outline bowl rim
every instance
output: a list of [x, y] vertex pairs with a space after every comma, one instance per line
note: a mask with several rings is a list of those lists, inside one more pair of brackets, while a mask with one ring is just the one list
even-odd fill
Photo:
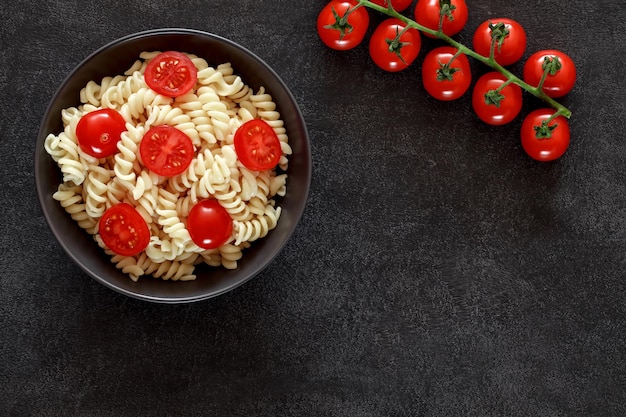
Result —
[[[195, 29], [172, 27], [145, 30], [129, 34], [105, 43], [82, 59], [64, 78], [50, 98], [41, 118], [37, 136], [34, 161], [35, 165], [34, 173], [38, 199], [42, 212], [47, 223], [58, 243], [74, 263], [89, 276], [101, 284], [117, 292], [136, 299], [157, 303], [177, 304], [195, 302], [213, 298], [231, 291], [249, 281], [265, 269], [275, 259], [292, 237], [303, 215], [309, 197], [312, 175], [312, 160], [310, 139], [304, 117], [300, 108], [291, 91], [276, 71], [255, 53], [243, 46], [231, 40], [216, 34]], [[54, 226], [52, 216], [46, 205], [49, 196], [44, 189], [41, 177], [38, 173], [41, 159], [49, 155], [40, 149], [45, 138], [50, 132], [46, 130], [45, 122], [55, 108], [55, 104], [67, 86], [80, 70], [92, 60], [112, 47], [131, 41], [138, 40], [143, 38], [164, 35], [193, 35], [214, 40], [238, 50], [263, 67], [274, 78], [274, 82], [280, 85], [281, 93], [292, 103], [296, 119], [302, 122], [302, 152], [307, 161], [306, 168], [303, 172], [304, 183], [301, 191], [302, 199], [292, 217], [292, 221], [279, 245], [273, 247], [271, 255], [267, 257], [253, 273], [248, 274], [216, 291], [207, 292], [196, 295], [171, 297], [151, 295], [127, 289], [115, 284], [105, 277], [94, 273], [66, 244], [58, 228]], [[186, 283], [176, 283], [173, 285], [183, 285]], [[173, 284], [163, 280], [163, 283]]]

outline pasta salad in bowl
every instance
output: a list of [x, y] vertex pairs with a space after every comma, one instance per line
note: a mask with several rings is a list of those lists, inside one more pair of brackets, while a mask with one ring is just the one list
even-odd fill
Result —
[[155, 302], [174, 303], [197, 301], [223, 294], [254, 277], [276, 257], [292, 235], [306, 205], [311, 178], [310, 145], [304, 119], [288, 87], [266, 63], [247, 49], [216, 35], [190, 29], [161, 29], [137, 33], [112, 42], [87, 57], [64, 81], [49, 104], [40, 127], [35, 156], [35, 173], [39, 199], [48, 224], [64, 250], [83, 270], [100, 283], [129, 296]]

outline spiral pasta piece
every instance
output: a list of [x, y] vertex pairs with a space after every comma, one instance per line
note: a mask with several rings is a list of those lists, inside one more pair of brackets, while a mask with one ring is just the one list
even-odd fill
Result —
[[173, 256], [170, 260], [181, 254], [186, 244], [192, 240], [185, 225], [179, 218], [176, 205], [178, 198], [176, 194], [170, 193], [163, 189], [160, 189], [157, 203], [156, 212], [158, 216], [158, 222], [162, 227], [163, 232], [171, 239], [172, 252]]
[[159, 106], [165, 106], [171, 104], [172, 99], [166, 97], [158, 94], [146, 86], [144, 85], [137, 90], [137, 91], [130, 94], [125, 103], [122, 104], [120, 108], [120, 112], [127, 121], [134, 120], [138, 122], [145, 122], [146, 114], [152, 107]]
[[71, 217], [81, 228], [86, 230], [90, 234], [94, 234], [95, 232], [98, 221], [87, 213], [85, 207], [82, 196], [82, 186], [70, 185], [66, 183], [62, 183], [52, 197], [57, 201], [59, 201], [60, 204]]
[[217, 141], [225, 141], [232, 130], [230, 122], [231, 120], [227, 105], [220, 99], [219, 95], [215, 91], [213, 94], [206, 92], [201, 96], [202, 102], [202, 108], [208, 115], [211, 121], [213, 135]]
[[193, 273], [194, 269], [194, 265], [189, 263], [185, 263], [177, 261], [167, 261], [158, 263], [154, 262], [145, 254], [141, 254], [140, 256], [134, 257], [115, 255], [112, 256], [112, 262], [135, 282], [143, 275], [148, 275], [165, 280], [180, 281], [186, 281], [193, 280], [197, 277]]
[[111, 172], [103, 167], [97, 166], [92, 166], [82, 187], [85, 195], [85, 211], [90, 217], [99, 218], [103, 215], [107, 207], [106, 205], [107, 197], [107, 188], [108, 184], [111, 179]]
[[[151, 184], [146, 189], [146, 181], [145, 179], [147, 175], [144, 170], [137, 181], [138, 187], [132, 192], [134, 193], [133, 198], [135, 207], [146, 223], [149, 225], [154, 221], [157, 206], [159, 189]], [[143, 191], [139, 196], [137, 192], [141, 185], [144, 187]]]
[[215, 155], [212, 160], [210, 167], [206, 168], [201, 177], [196, 180], [198, 181], [190, 182], [189, 193], [193, 200], [196, 201], [200, 198], [204, 198], [215, 197], [219, 199], [221, 198], [217, 195], [222, 195], [225, 193], [230, 193], [230, 180], [231, 170], [228, 165], [227, 160], [219, 155]]
[[242, 247], [232, 244], [225, 244], [220, 247], [219, 251], [221, 258], [221, 266], [227, 269], [237, 269], [237, 261], [241, 259], [243, 255], [242, 252]]
[[117, 145], [119, 152], [114, 157], [115, 163], [113, 169], [118, 183], [128, 190], [132, 192], [136, 185], [136, 171], [138, 168], [137, 160], [138, 150], [138, 145], [143, 135], [143, 129], [141, 126], [135, 127], [127, 123], [127, 131], [121, 134], [121, 138]]

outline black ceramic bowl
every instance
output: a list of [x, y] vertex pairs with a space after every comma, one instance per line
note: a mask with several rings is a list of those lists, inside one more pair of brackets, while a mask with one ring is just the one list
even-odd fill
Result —
[[[55, 94], [45, 112], [38, 135], [35, 159], [35, 172], [38, 195], [44, 215], [53, 233], [69, 256], [89, 275], [105, 286], [132, 297], [155, 302], [180, 303], [203, 300], [225, 293], [251, 279], [266, 267], [286, 245], [303, 213], [308, 195], [312, 168], [309, 138], [303, 117], [289, 89], [275, 72], [260, 58], [248, 50], [224, 38], [200, 31], [184, 29], [160, 29], [133, 34], [110, 43], [90, 55], [72, 71]], [[52, 196], [62, 179], [60, 170], [44, 148], [45, 137], [50, 133], [59, 133], [62, 128], [60, 113], [62, 109], [79, 104], [79, 91], [90, 80], [99, 80], [106, 76], [121, 74], [136, 60], [141, 52], [152, 50], [178, 50], [195, 54], [207, 60], [210, 65], [231, 62], [235, 72], [241, 76], [244, 82], [256, 90], [261, 85], [271, 94], [285, 123], [293, 153], [289, 159], [287, 194], [277, 201], [283, 210], [277, 226], [265, 238], [254, 241], [250, 248], [246, 249], [237, 269], [229, 270], [222, 268], [196, 268], [196, 281], [174, 282], [143, 276], [135, 283], [117, 268], [89, 235], [76, 224]]]

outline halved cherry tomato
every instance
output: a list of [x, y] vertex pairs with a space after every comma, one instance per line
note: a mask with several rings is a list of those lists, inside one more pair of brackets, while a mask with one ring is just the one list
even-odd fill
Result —
[[226, 243], [231, 237], [233, 226], [231, 217], [224, 207], [215, 199], [205, 199], [200, 201], [191, 208], [187, 220], [187, 228], [192, 239], [197, 245], [205, 249], [214, 249]]
[[167, 51], [159, 54], [154, 57], [148, 62], [144, 75], [147, 85], [156, 92], [162, 95], [170, 97], [177, 97], [188, 93], [193, 87], [197, 80], [197, 69], [189, 57], [183, 53], [175, 51]]
[[393, 72], [397, 72], [407, 68], [418, 56], [421, 46], [421, 38], [418, 30], [411, 28], [406, 31], [406, 24], [396, 18], [388, 18], [380, 23], [370, 37], [369, 50], [370, 55], [375, 64], [386, 71]]
[[457, 53], [458, 49], [450, 46], [442, 46], [434, 49], [429, 52], [424, 59], [422, 65], [422, 79], [424, 87], [431, 96], [442, 101], [448, 101], [460, 98], [470, 87], [472, 78], [471, 69], [469, 60], [465, 54], [461, 54], [455, 57]]
[[174, 127], [165, 125], [152, 127], [152, 128], [144, 134], [139, 147], [141, 159], [145, 167], [159, 175], [169, 177], [182, 173], [188, 167], [194, 156], [194, 148], [191, 140], [185, 133]]
[[124, 119], [120, 113], [113, 109], [106, 108], [90, 112], [82, 116], [77, 125], [76, 130], [76, 134], [80, 149], [87, 154], [99, 158], [110, 156], [118, 151], [117, 144], [121, 138], [121, 134], [126, 130]]
[[[450, 0], [446, 1], [436, 0], [418, 0], [414, 9], [415, 21], [423, 26], [433, 30], [438, 31], [442, 7], [439, 5], [444, 3], [444, 7], [448, 9], [448, 13], [444, 14], [442, 26], [442, 32], [450, 37], [460, 32], [468, 21], [468, 9], [465, 0]], [[433, 38], [431, 34], [423, 33], [427, 36]]]
[[126, 203], [121, 203], [112, 206], [105, 211], [99, 222], [98, 231], [105, 245], [111, 250], [117, 254], [125, 256], [133, 256], [138, 254], [145, 249], [149, 242], [150, 238], [150, 231], [145, 221], [136, 209], [132, 206]]
[[249, 169], [256, 171], [268, 170], [274, 168], [278, 163], [282, 154], [281, 145], [277, 135], [272, 127], [265, 121], [258, 119], [254, 119], [244, 123], [235, 131], [234, 142], [235, 150], [239, 159], [243, 165]]
[[542, 89], [547, 95], [553, 98], [558, 98], [563, 96], [570, 92], [574, 85], [576, 80], [576, 68], [572, 59], [566, 54], [557, 50], [542, 50], [531, 55], [526, 62], [524, 66], [523, 75], [524, 81], [533, 86], [538, 86], [545, 70], [545, 66], [549, 64], [548, 73], [544, 82]]
[[473, 41], [473, 45], [476, 52], [484, 56], [490, 56], [490, 52], [492, 45], [492, 39], [495, 37], [494, 59], [500, 64], [504, 66], [511, 65], [521, 59], [526, 49], [527, 39], [526, 33], [522, 26], [518, 22], [508, 18], [497, 18], [486, 21], [479, 25], [474, 34]]
[[[405, 10], [412, 4], [413, 0], [391, 0], [391, 4], [394, 10], [398, 11], [396, 12], [401, 12]], [[386, 0], [372, 0], [372, 2], [380, 6], [384, 7], [388, 7], [388, 1]]]
[[508, 79], [499, 72], [493, 71], [485, 74], [478, 79], [474, 87], [472, 98], [472, 105], [475, 112], [481, 120], [490, 125], [503, 125], [512, 121], [520, 112], [523, 104], [522, 91], [518, 85], [512, 83], [502, 87]]
[[551, 161], [559, 158], [565, 153], [569, 146], [570, 142], [570, 130], [568, 121], [565, 117], [559, 116], [546, 123], [554, 113], [555, 109], [546, 108], [534, 110], [523, 121], [521, 129], [521, 143], [524, 150], [531, 158], [542, 162]]
[[320, 12], [317, 19], [317, 32], [324, 44], [333, 49], [338, 50], [348, 50], [353, 48], [360, 44], [365, 35], [369, 25], [369, 15], [366, 8], [358, 5], [357, 1], [351, 0], [331, 0]]

